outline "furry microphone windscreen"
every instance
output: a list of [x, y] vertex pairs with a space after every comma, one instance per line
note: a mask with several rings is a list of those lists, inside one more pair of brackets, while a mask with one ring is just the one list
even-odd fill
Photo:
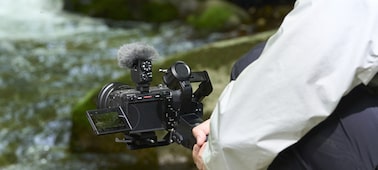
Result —
[[138, 60], [151, 60], [156, 59], [160, 56], [159, 55], [155, 48], [145, 43], [139, 42], [135, 42], [137, 43], [133, 43], [122, 45], [118, 51], [118, 56], [117, 54], [118, 61], [118, 65], [122, 68], [132, 68], [133, 64]]

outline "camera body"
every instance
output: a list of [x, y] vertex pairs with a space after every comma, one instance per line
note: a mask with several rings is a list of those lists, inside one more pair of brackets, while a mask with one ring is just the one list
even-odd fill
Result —
[[[121, 142], [126, 143], [129, 149], [138, 149], [168, 145], [175, 142], [191, 149], [195, 142], [195, 138], [192, 136], [191, 129], [198, 124], [202, 122], [203, 110], [202, 100], [212, 92], [212, 86], [208, 75], [206, 71], [198, 72], [191, 72], [190, 67], [181, 61], [177, 61], [168, 70], [161, 70], [164, 74], [162, 78], [164, 83], [150, 88], [150, 83], [152, 79], [152, 65], [150, 60], [136, 60], [133, 66], [130, 70], [132, 79], [136, 86], [132, 87], [122, 83], [116, 82], [105, 85], [98, 94], [97, 103], [97, 109], [87, 111], [87, 117], [94, 131], [98, 135], [103, 135], [117, 133], [124, 133], [126, 138], [122, 139], [116, 138], [116, 142]], [[192, 83], [200, 83], [195, 92], [192, 89]], [[158, 130], [164, 132], [163, 137], [157, 135]]]

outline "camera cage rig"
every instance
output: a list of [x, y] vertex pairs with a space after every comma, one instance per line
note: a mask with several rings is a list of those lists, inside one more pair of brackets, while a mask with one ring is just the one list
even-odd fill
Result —
[[[168, 145], [175, 142], [187, 148], [191, 149], [196, 142], [191, 132], [192, 128], [202, 122], [203, 110], [202, 100], [212, 92], [213, 88], [209, 77], [207, 71], [196, 72], [192, 72], [188, 65], [182, 61], [175, 62], [170, 68], [165, 70], [161, 69], [159, 71], [164, 73], [162, 78], [164, 84], [161, 84], [156, 87], [149, 87], [152, 80], [152, 65], [150, 60], [138, 60], [133, 66], [130, 71], [132, 80], [136, 85], [135, 89], [125, 84], [116, 82], [105, 85], [101, 90], [98, 96], [97, 106], [98, 110], [87, 110], [87, 116], [92, 128], [97, 135], [103, 135], [115, 133], [124, 133], [125, 137], [124, 139], [115, 138], [115, 142], [126, 143], [129, 149], [139, 149], [162, 146]], [[128, 111], [129, 105], [134, 105], [142, 104], [140, 108], [144, 108], [144, 112], [157, 112], [149, 108], [144, 107], [142, 103], [154, 103], [158, 106], [162, 105], [164, 107], [152, 107], [152, 109], [160, 108], [163, 115], [158, 115], [143, 113], [138, 113], [143, 116], [134, 119], [140, 121], [144, 115], [146, 119], [154, 116], [159, 116], [156, 119], [160, 120], [160, 124], [155, 122], [143, 127], [136, 126], [132, 123], [133, 118], [128, 115]], [[108, 104], [114, 101], [110, 97], [112, 93], [121, 90], [127, 90], [136, 90], [137, 94], [132, 98], [140, 98], [142, 102], [132, 99], [128, 99], [126, 105], [112, 104]], [[110, 118], [105, 118], [113, 125], [107, 128], [101, 127], [100, 122], [96, 122], [97, 118], [110, 113]], [[155, 133], [160, 130], [164, 130], [167, 133], [161, 138]], [[192, 87], [191, 83], [199, 83], [198, 87], [194, 93]]]

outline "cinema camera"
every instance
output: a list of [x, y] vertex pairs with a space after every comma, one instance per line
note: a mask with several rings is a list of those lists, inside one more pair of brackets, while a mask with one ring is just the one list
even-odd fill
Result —
[[[121, 47], [118, 52], [118, 62], [120, 67], [130, 69], [132, 81], [137, 85], [133, 88], [123, 83], [116, 82], [105, 85], [98, 94], [96, 110], [89, 110], [85, 113], [96, 135], [102, 135], [120, 133], [124, 133], [125, 139], [115, 139], [116, 142], [126, 143], [130, 150], [162, 146], [168, 145], [172, 143], [177, 143], [191, 150], [196, 141], [191, 132], [193, 127], [202, 122], [203, 110], [203, 105], [201, 101], [212, 92], [212, 84], [206, 71], [198, 72], [192, 72], [189, 66], [181, 61], [177, 61], [167, 70], [158, 70], [164, 74], [162, 77], [163, 83], [154, 87], [150, 87], [150, 83], [152, 79], [152, 64], [151, 60], [158, 56], [156, 50], [150, 46], [142, 43], [131, 43]], [[199, 83], [198, 87], [193, 94], [191, 83]], [[157, 135], [157, 131], [162, 131], [163, 135]]]

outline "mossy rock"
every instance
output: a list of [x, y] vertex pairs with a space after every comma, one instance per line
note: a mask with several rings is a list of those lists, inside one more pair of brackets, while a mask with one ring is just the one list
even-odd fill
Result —
[[[230, 80], [230, 71], [234, 62], [258, 43], [266, 40], [275, 31], [270, 31], [254, 35], [213, 43], [194, 50], [169, 57], [163, 61], [154, 62], [153, 69], [154, 80], [151, 84], [155, 85], [162, 82], [161, 77], [163, 73], [158, 73], [158, 68], [168, 68], [175, 62], [179, 60], [186, 62], [190, 66], [192, 71], [208, 71], [211, 80], [214, 88], [213, 93], [204, 99], [205, 111], [205, 117], [208, 118], [215, 105], [217, 99], [223, 89]], [[191, 152], [183, 147], [176, 144], [163, 147], [130, 151], [122, 144], [114, 142], [115, 137], [124, 137], [121, 135], [114, 135], [98, 136], [94, 135], [90, 125], [86, 117], [86, 110], [96, 109], [95, 103], [100, 86], [89, 91], [87, 95], [80, 100], [74, 109], [72, 115], [72, 124], [73, 122], [70, 145], [71, 152], [82, 153], [86, 152], [97, 153], [122, 153], [129, 154], [138, 160], [136, 164], [146, 165], [147, 164], [153, 167], [160, 166], [164, 157], [162, 154], [173, 153], [178, 157], [184, 157], [187, 164], [192, 165]], [[125, 80], [131, 80], [129, 74], [127, 74], [114, 81]], [[128, 82], [122, 81], [127, 84], [132, 84], [131, 81]], [[166, 151], [174, 149], [174, 152], [168, 152]]]
[[217, 0], [209, 0], [204, 3], [199, 9], [187, 18], [187, 22], [191, 25], [198, 30], [201, 30], [207, 32], [215, 32], [226, 31], [234, 29], [242, 24], [248, 23], [250, 19], [248, 13], [243, 9], [231, 3], [225, 1]]

